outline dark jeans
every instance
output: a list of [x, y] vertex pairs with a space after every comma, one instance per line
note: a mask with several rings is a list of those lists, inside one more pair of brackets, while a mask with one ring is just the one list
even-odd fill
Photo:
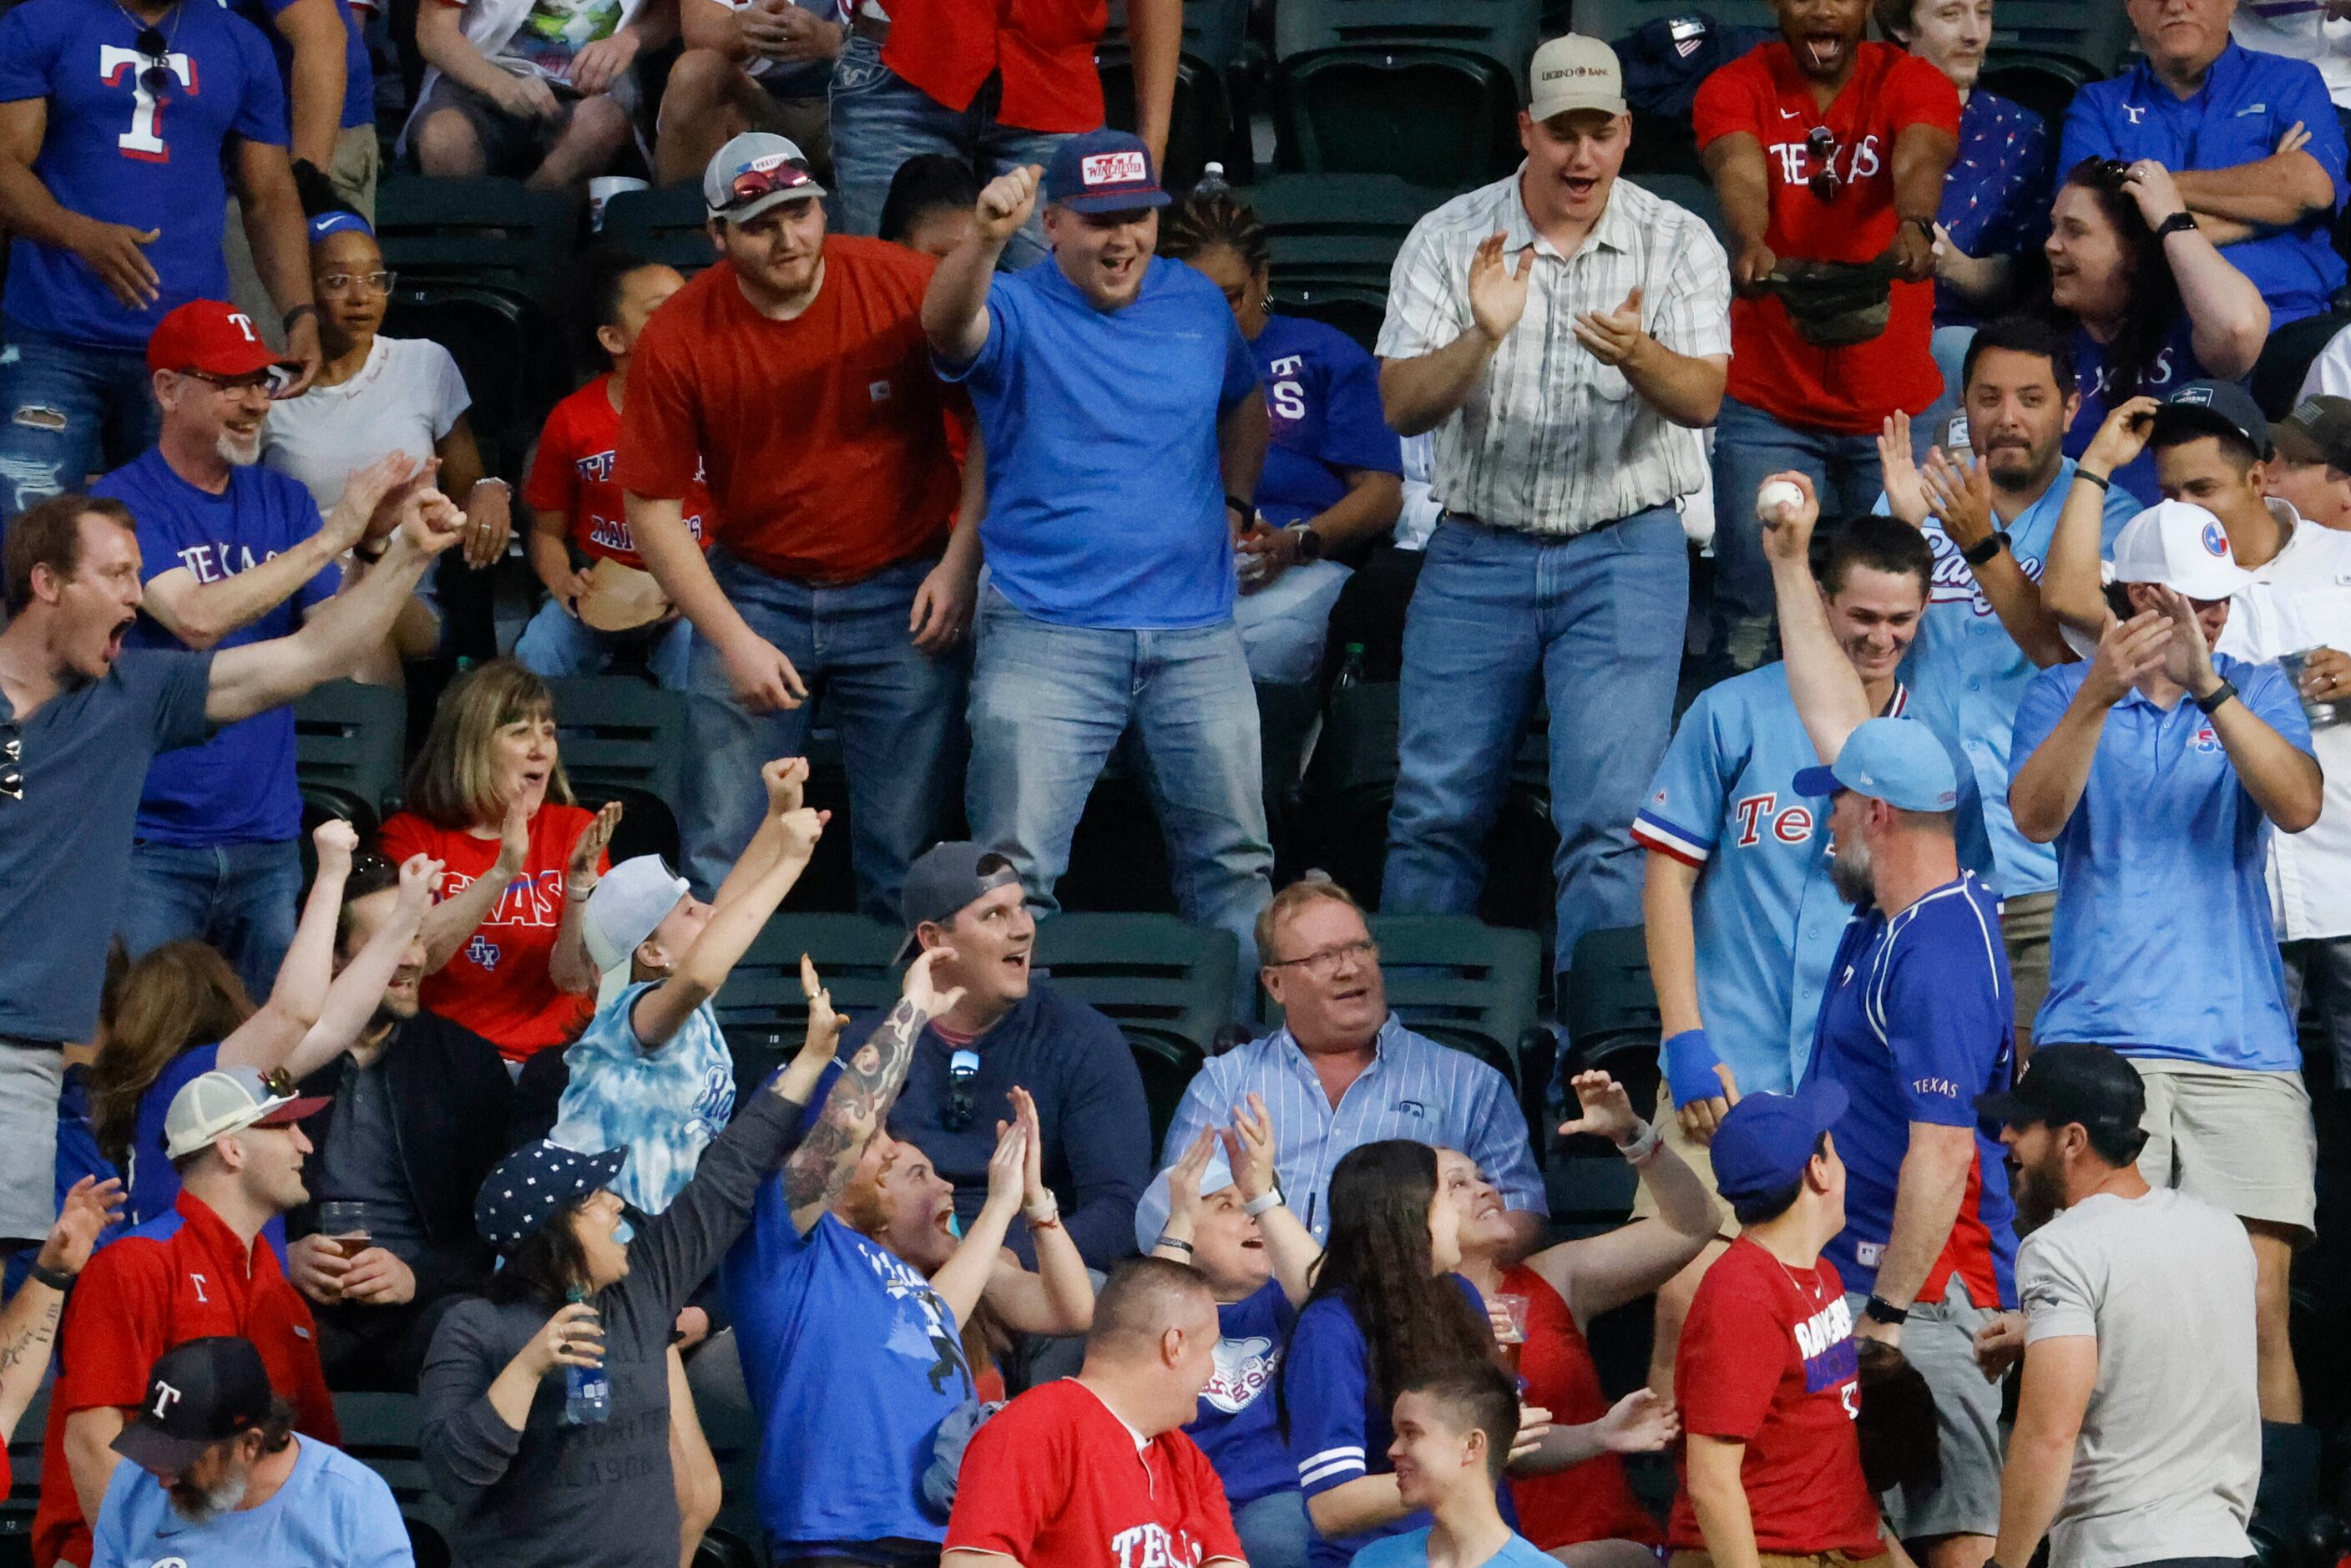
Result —
[[424, 1357], [440, 1320], [463, 1296], [453, 1292], [428, 1300], [392, 1305], [369, 1305], [349, 1302], [313, 1305], [321, 1364], [329, 1387], [338, 1392], [377, 1392], [412, 1394], [416, 1390]]

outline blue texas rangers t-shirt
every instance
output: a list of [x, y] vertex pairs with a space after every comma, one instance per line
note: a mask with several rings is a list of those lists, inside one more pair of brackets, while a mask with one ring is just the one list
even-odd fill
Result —
[[1378, 363], [1352, 340], [1325, 323], [1273, 314], [1250, 346], [1263, 385], [1270, 423], [1270, 442], [1253, 500], [1265, 522], [1276, 528], [1311, 518], [1343, 499], [1348, 488], [1343, 471], [1351, 469], [1402, 474], [1401, 439], [1385, 423], [1378, 390]]
[[1275, 1387], [1284, 1350], [1298, 1313], [1277, 1279], [1269, 1281], [1243, 1301], [1218, 1305], [1220, 1338], [1215, 1352], [1215, 1371], [1199, 1396], [1196, 1418], [1184, 1428], [1215, 1468], [1232, 1508], [1272, 1493], [1298, 1489], [1298, 1472], [1277, 1427]]
[[[122, 500], [136, 519], [144, 581], [183, 568], [202, 585], [235, 575], [296, 546], [319, 530], [322, 519], [303, 485], [259, 464], [234, 469], [225, 493], [212, 496], [175, 474], [156, 447], [93, 484], [92, 493]], [[139, 838], [187, 847], [295, 840], [300, 832], [301, 802], [296, 779], [294, 712], [290, 705], [224, 727], [204, 744], [158, 755], [150, 767], [135, 830]], [[225, 649], [290, 635], [304, 612], [333, 597], [340, 585], [340, 569], [329, 564], [277, 607], [220, 639], [215, 648]], [[184, 646], [152, 617], [142, 614], [125, 641], [138, 646], [177, 648]]]
[[229, 136], [277, 146], [287, 141], [285, 96], [268, 44], [251, 24], [210, 0], [182, 0], [160, 23], [172, 82], [159, 99], [140, 80], [153, 62], [134, 47], [142, 27], [118, 5], [89, 0], [28, 0], [0, 19], [0, 103], [47, 99], [46, 129], [33, 171], [60, 206], [100, 221], [158, 232], [144, 252], [160, 280], [160, 298], [141, 310], [122, 306], [87, 262], [68, 250], [15, 237], [1, 309], [18, 327], [91, 347], [138, 350], [167, 312], [195, 298], [226, 298], [229, 285], [222, 249], [226, 194], [222, 147]]

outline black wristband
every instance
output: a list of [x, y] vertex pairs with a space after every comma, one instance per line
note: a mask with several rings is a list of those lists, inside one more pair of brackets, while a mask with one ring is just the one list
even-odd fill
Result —
[[47, 1268], [36, 1261], [28, 1268], [28, 1278], [63, 1293], [69, 1292], [75, 1284], [77, 1275]]
[[1228, 493], [1223, 498], [1227, 509], [1238, 511], [1246, 519], [1255, 520], [1256, 509], [1250, 501]]
[[1896, 1307], [1873, 1293], [1867, 1300], [1864, 1309], [1864, 1315], [1872, 1321], [1889, 1326], [1898, 1326], [1906, 1322], [1910, 1314], [1908, 1309]]
[[2184, 209], [2170, 215], [2155, 227], [2154, 232], [2159, 240], [2176, 233], [2197, 232], [2199, 226], [2191, 212]]
[[1191, 1241], [1178, 1239], [1163, 1233], [1154, 1244], [1154, 1250], [1163, 1248], [1171, 1248], [1191, 1254], [1196, 1250]]
[[1996, 532], [1985, 539], [1962, 550], [1962, 558], [1971, 568], [1985, 565], [2011, 543], [2007, 530], [2003, 529]]
[[306, 302], [296, 306], [286, 311], [281, 319], [281, 328], [289, 332], [295, 321], [306, 315], [315, 318], [318, 312], [315, 304]]
[[2228, 702], [2239, 695], [2238, 690], [2231, 682], [2222, 679], [2218, 686], [2210, 694], [2194, 697], [2196, 705], [2203, 714], [2210, 716]]
[[2108, 477], [2077, 466], [2075, 475], [2075, 478], [2094, 485], [2102, 491], [2110, 491], [2111, 482]]

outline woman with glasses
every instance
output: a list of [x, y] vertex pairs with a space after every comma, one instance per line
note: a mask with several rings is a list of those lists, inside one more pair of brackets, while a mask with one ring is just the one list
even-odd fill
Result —
[[[274, 403], [265, 433], [264, 461], [308, 486], [324, 512], [332, 507], [350, 472], [397, 450], [422, 463], [438, 459], [437, 487], [466, 508], [466, 528], [459, 549], [467, 566], [485, 569], [504, 555], [510, 534], [510, 485], [486, 474], [466, 413], [471, 396], [449, 350], [429, 340], [380, 336], [394, 279], [367, 219], [353, 212], [335, 208], [308, 220], [309, 256], [324, 360], [320, 373], [304, 396]], [[358, 677], [376, 684], [400, 685], [400, 659], [429, 655], [438, 640], [438, 617], [422, 591], [395, 626], [390, 646], [367, 661]], [[361, 576], [377, 541], [363, 541], [346, 569], [348, 579]]]
[[[2238, 380], [2249, 374], [2267, 338], [2271, 314], [2256, 286], [2200, 232], [2167, 169], [2156, 162], [2085, 159], [2070, 171], [2055, 199], [2045, 251], [2050, 267], [2050, 313], [2072, 324], [2080, 404], [2063, 442], [2065, 455], [2079, 458], [2114, 408], [2137, 395], [2163, 398], [2192, 380]], [[2111, 481], [2151, 507], [2160, 500], [2151, 454], [2144, 454], [2111, 475]]]

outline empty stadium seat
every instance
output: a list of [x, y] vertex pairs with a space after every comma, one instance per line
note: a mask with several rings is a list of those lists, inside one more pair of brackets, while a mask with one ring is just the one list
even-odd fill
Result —
[[579, 235], [581, 204], [578, 193], [539, 191], [517, 180], [490, 177], [465, 179], [412, 176], [387, 180], [378, 192], [375, 227], [388, 266], [402, 274], [403, 283], [455, 282], [509, 290], [528, 298], [543, 297], [569, 267]]
[[379, 821], [397, 809], [402, 789], [407, 710], [406, 694], [397, 688], [338, 680], [319, 686], [296, 703], [297, 778], [307, 797], [327, 810], [348, 804], [355, 812], [362, 809]]
[[448, 1543], [455, 1522], [455, 1511], [432, 1489], [417, 1448], [422, 1403], [413, 1395], [343, 1393], [334, 1396], [336, 1418], [342, 1436], [341, 1448], [385, 1479], [408, 1527], [419, 1568], [444, 1568], [452, 1561]]
[[1540, 25], [1540, 0], [1456, 0], [1436, 8], [1416, 0], [1286, 0], [1277, 8], [1273, 103], [1279, 162], [1286, 171], [1390, 172], [1432, 188], [1457, 189], [1506, 174], [1520, 158], [1514, 125]]
[[[1163, 170], [1164, 183], [1178, 195], [1198, 181], [1207, 161], [1221, 162], [1236, 181], [1248, 179], [1252, 166], [1246, 89], [1251, 73], [1245, 68], [1247, 0], [1185, 0], [1182, 45]], [[1131, 131], [1135, 128], [1134, 83], [1123, 0], [1111, 0], [1105, 29], [1094, 53], [1109, 126]]]
[[806, 1034], [807, 1007], [800, 982], [799, 958], [804, 952], [813, 960], [836, 1010], [846, 1017], [889, 1006], [898, 997], [902, 984], [894, 956], [904, 934], [896, 927], [853, 914], [795, 913], [772, 915], [715, 999], [716, 1009], [734, 1055], [739, 1095], [799, 1051]]
[[533, 296], [517, 293], [509, 286], [414, 279], [402, 274], [387, 302], [382, 334], [392, 338], [430, 340], [446, 349], [458, 366], [471, 401], [467, 414], [487, 471], [513, 479], [520, 478], [520, 465], [549, 410], [572, 386], [571, 357], [553, 314]]
[[625, 192], [611, 197], [605, 209], [601, 241], [613, 248], [643, 260], [666, 264], [689, 276], [709, 266], [716, 257], [706, 229], [707, 211], [697, 183], [667, 188]]
[[1060, 990], [1103, 1012], [1125, 1035], [1142, 1074], [1152, 1117], [1152, 1147], [1157, 1149], [1185, 1089], [1230, 1023], [1238, 949], [1230, 933], [1187, 925], [1174, 915], [1153, 914], [1063, 914], [1047, 919], [1038, 929], [1036, 962]]
[[683, 695], [625, 675], [558, 678], [548, 682], [555, 696], [559, 757], [579, 802], [592, 809], [612, 800], [622, 801], [624, 813], [609, 851], [614, 862], [646, 853], [660, 854], [675, 865], [679, 853], [678, 814], [682, 799], [682, 762], [685, 747]]

